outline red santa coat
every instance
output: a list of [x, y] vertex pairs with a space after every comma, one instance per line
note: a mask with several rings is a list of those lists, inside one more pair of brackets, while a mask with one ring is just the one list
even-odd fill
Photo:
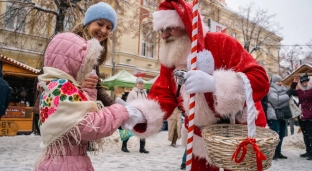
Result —
[[[221, 33], [207, 33], [205, 37], [205, 49], [210, 51], [214, 59], [214, 70], [212, 74], [216, 82], [216, 91], [213, 93], [197, 93], [195, 99], [196, 104], [195, 109], [195, 116], [194, 120], [195, 128], [193, 144], [193, 159], [192, 170], [200, 171], [201, 170], [219, 170], [207, 164], [209, 160], [205, 153], [204, 144], [199, 127], [200, 126], [215, 124], [221, 117], [227, 117], [230, 115], [236, 115], [236, 122], [245, 123], [247, 115], [245, 105], [245, 97], [243, 85], [241, 78], [236, 74], [240, 72], [244, 73], [249, 80], [253, 91], [253, 98], [256, 107], [259, 112], [256, 121], [256, 125], [264, 127], [266, 124], [266, 119], [260, 101], [269, 91], [269, 81], [266, 72], [246, 50], [244, 50], [240, 43], [228, 35]], [[185, 94], [182, 86], [181, 92], [182, 97], [176, 98], [177, 84], [173, 75], [175, 68], [171, 68], [161, 65], [160, 74], [158, 78], [153, 85], [149, 93], [146, 101], [136, 101], [131, 104], [140, 109], [147, 120], [147, 124], [139, 124], [134, 127], [134, 133], [138, 136], [143, 137], [147, 137], [159, 131], [162, 125], [163, 121], [169, 117], [177, 105], [182, 105], [188, 115], [188, 101], [189, 95]], [[186, 143], [188, 120], [186, 115], [185, 127], [182, 130], [182, 142]]]

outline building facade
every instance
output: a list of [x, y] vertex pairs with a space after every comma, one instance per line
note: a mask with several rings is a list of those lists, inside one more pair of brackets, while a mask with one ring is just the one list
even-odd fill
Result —
[[[152, 31], [152, 23], [151, 14], [156, 11], [161, 0], [131, 0], [123, 2], [116, 0], [104, 1], [110, 3], [117, 12], [118, 16], [118, 23], [117, 30], [110, 36], [109, 57], [110, 57], [104, 65], [100, 67], [101, 78], [107, 78], [123, 70], [147, 80], [155, 78], [159, 73], [160, 66], [158, 53], [161, 40], [159, 33]], [[53, 12], [57, 8], [49, 5], [54, 1], [43, 1], [39, 0], [35, 1], [46, 11], [37, 13], [33, 10], [27, 10], [27, 6], [16, 12], [12, 6], [17, 6], [13, 2], [0, 1], [0, 13], [5, 15], [0, 22], [0, 54], [9, 57], [39, 70], [42, 66], [44, 50], [51, 37], [55, 34], [56, 22], [56, 18]], [[212, 31], [221, 31], [234, 37], [243, 44], [244, 40], [242, 31], [237, 28], [230, 18], [235, 14], [226, 4], [226, 0], [204, 0], [200, 2], [200, 11], [205, 24], [209, 25]], [[282, 39], [275, 34], [271, 34], [267, 41], [258, 46], [252, 39], [249, 46], [256, 49], [251, 53], [260, 64], [266, 69], [269, 74], [277, 74], [279, 69], [279, 46]], [[67, 22], [63, 26], [65, 31], [69, 29], [82, 20], [82, 15], [77, 15], [77, 18], [71, 18], [64, 16]], [[126, 89], [118, 88], [115, 93], [122, 94]], [[73, 8], [71, 13], [75, 12]]]

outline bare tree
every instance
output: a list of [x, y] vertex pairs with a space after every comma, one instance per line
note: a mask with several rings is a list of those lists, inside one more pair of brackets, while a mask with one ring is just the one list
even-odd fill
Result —
[[299, 46], [286, 46], [282, 48], [283, 50], [280, 56], [280, 65], [282, 66], [279, 74], [283, 76], [284, 77], [288, 76], [291, 73], [296, 70], [299, 66], [300, 61], [300, 57], [303, 53], [302, 48]]
[[238, 12], [233, 14], [229, 20], [229, 24], [233, 29], [229, 28], [229, 33], [233, 32], [234, 33], [236, 29], [241, 32], [243, 36], [243, 47], [250, 53], [256, 50], [260, 50], [260, 45], [272, 45], [280, 27], [279, 27], [278, 23], [274, 22], [275, 15], [269, 14], [267, 10], [259, 9], [261, 8], [255, 9], [253, 2], [248, 5], [248, 6], [244, 7], [240, 7]]
[[307, 48], [305, 49], [307, 49], [305, 53], [304, 59], [302, 61], [303, 64], [307, 64], [312, 65], [312, 40], [310, 40], [306, 45]]
[[[6, 11], [0, 15], [0, 32], [1, 36], [0, 43], [0, 48], [9, 48], [17, 50], [31, 52], [39, 54], [43, 54], [46, 45], [51, 37], [58, 32], [67, 31], [71, 30], [73, 26], [78, 23], [82, 22], [85, 11], [91, 5], [101, 1], [102, 0], [39, 0], [35, 1], [31, 0], [0, 0], [0, 3], [6, 5]], [[137, 30], [138, 25], [134, 18], [136, 18], [138, 7], [132, 5], [136, 0], [124, 1], [126, 0], [107, 0], [103, 2], [106, 2], [111, 5], [117, 11], [118, 17], [118, 25], [117, 29], [112, 36], [114, 46], [120, 36], [129, 32]], [[39, 62], [37, 68], [41, 68], [41, 62]], [[127, 17], [123, 14], [127, 12]], [[134, 11], [129, 13], [129, 10]]]
[[150, 1], [150, 4], [155, 8], [149, 9], [151, 10], [146, 10], [142, 8], [140, 10], [140, 32], [137, 32], [137, 34], [142, 34], [143, 38], [143, 40], [151, 44], [155, 44], [159, 42], [159, 32], [154, 31], [153, 28], [152, 17], [152, 13], [156, 11], [157, 7], [157, 6], [156, 2], [154, 2]]

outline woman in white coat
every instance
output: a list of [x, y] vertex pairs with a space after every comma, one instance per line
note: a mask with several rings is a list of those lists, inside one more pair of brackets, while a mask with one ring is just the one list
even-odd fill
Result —
[[[147, 95], [147, 94], [143, 88], [144, 88], [144, 80], [142, 78], [138, 78], [136, 81], [136, 85], [135, 86], [129, 93], [127, 97], [127, 98], [126, 102], [130, 102], [136, 99], [146, 99]], [[140, 148], [139, 152], [142, 153], [149, 153], [149, 151], [145, 150], [145, 140], [144, 138], [140, 138]], [[122, 149], [121, 150], [125, 152], [129, 152], [129, 150], [127, 148], [127, 143], [129, 139], [128, 139], [124, 141], [123, 141], [122, 145]]]

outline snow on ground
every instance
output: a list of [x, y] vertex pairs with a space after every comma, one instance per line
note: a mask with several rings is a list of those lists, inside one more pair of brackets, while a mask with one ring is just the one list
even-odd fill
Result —
[[[181, 145], [181, 141], [178, 141], [178, 146], [174, 148], [170, 144], [171, 142], [167, 140], [167, 131], [162, 131], [156, 135], [147, 139], [146, 140], [146, 149], [151, 152], [148, 154], [143, 154], [139, 153], [139, 139], [136, 137], [131, 137], [128, 143], [130, 153], [125, 153], [121, 151], [121, 143], [118, 132], [116, 132], [110, 137], [105, 138], [105, 143], [104, 152], [99, 154], [98, 156], [91, 156], [91, 160], [96, 171], [104, 171], [108, 170], [117, 171], [121, 170], [132, 171], [180, 171], [179, 170], [184, 149]], [[8, 137], [0, 137], [0, 171], [32, 171], [34, 163], [40, 152], [39, 146], [40, 136], [30, 135], [29, 136], [21, 135], [20, 136]], [[286, 137], [285, 136], [282, 153], [289, 158], [284, 160], [273, 161], [272, 167], [268, 171], [312, 171], [312, 161], [309, 161], [304, 158], [300, 158], [299, 155], [305, 152], [302, 134], [294, 133], [296, 134]]]

